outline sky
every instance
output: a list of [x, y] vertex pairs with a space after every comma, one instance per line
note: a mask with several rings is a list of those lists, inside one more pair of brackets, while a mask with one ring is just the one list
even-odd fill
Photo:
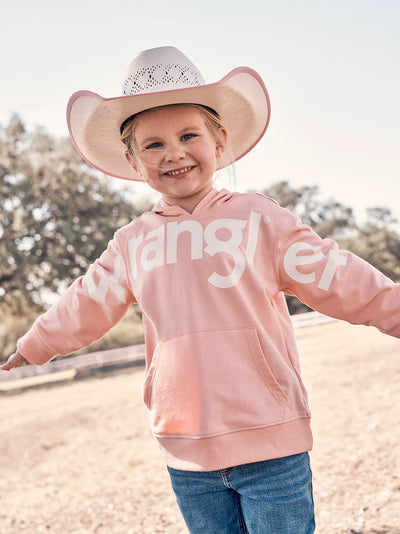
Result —
[[[358, 217], [369, 207], [386, 206], [400, 219], [400, 0], [203, 0], [199, 2], [175, 0], [115, 0], [21, 1], [1, 0], [0, 7], [1, 32], [0, 39], [1, 84], [0, 89], [0, 124], [6, 124], [12, 113], [18, 113], [29, 128], [40, 126], [56, 136], [68, 136], [65, 115], [66, 105], [71, 93], [85, 88], [106, 97], [119, 96], [127, 64], [141, 50], [170, 44], [180, 49], [195, 63], [209, 84], [220, 79], [235, 67], [245, 65], [253, 68], [263, 77], [271, 99], [271, 121], [263, 140], [236, 165], [236, 190], [243, 191], [253, 189], [260, 190], [275, 182], [286, 180], [294, 187], [317, 184], [324, 198], [331, 197], [354, 209]], [[143, 194], [148, 186], [131, 184], [139, 196]]]

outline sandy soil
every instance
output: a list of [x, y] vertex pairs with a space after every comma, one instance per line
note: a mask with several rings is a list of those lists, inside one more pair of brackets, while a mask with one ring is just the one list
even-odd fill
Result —
[[[56, 534], [124, 534], [167, 533], [182, 534], [187, 532], [180, 516], [158, 448], [150, 434], [147, 415], [141, 400], [143, 369], [138, 369], [111, 376], [32, 390], [0, 398], [1, 427], [0, 432], [0, 534], [33, 534], [46, 532]], [[311, 455], [313, 467], [318, 534], [400, 534], [400, 341], [381, 334], [374, 329], [336, 322], [297, 330], [304, 378], [308, 388], [313, 416], [315, 447]]]

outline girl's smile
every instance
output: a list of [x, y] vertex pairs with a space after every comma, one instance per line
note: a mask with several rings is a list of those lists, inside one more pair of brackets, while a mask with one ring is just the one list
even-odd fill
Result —
[[184, 175], [191, 171], [194, 167], [195, 166], [190, 166], [179, 170], [175, 170], [167, 172], [166, 174], [169, 176], [183, 177], [183, 175]]
[[212, 178], [217, 166], [217, 158], [222, 155], [224, 148], [216, 139], [214, 135], [207, 126], [200, 112], [194, 108], [178, 105], [145, 111], [135, 126], [136, 160], [132, 164], [135, 170], [143, 175], [147, 183], [154, 189], [162, 193], [164, 199], [171, 204], [180, 206], [190, 213], [198, 203], [212, 188]]

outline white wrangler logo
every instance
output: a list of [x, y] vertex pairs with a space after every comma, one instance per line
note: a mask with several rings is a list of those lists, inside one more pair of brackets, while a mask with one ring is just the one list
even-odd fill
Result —
[[[327, 257], [322, 251], [322, 247], [318, 246], [313, 246], [305, 242], [298, 242], [290, 246], [285, 255], [284, 260], [284, 267], [288, 275], [294, 280], [300, 283], [305, 284], [313, 283], [316, 278], [315, 271], [307, 274], [300, 272], [297, 268], [298, 266], [309, 265], [323, 261], [327, 259], [326, 264], [318, 284], [318, 288], [328, 291], [338, 266], [343, 266], [347, 264], [347, 258], [336, 249], [331, 249]], [[300, 254], [301, 251], [311, 251], [313, 254], [307, 253]]]
[[[169, 222], [150, 232], [146, 236], [142, 234], [128, 241], [128, 251], [132, 277], [137, 278], [139, 265], [144, 272], [164, 265], [177, 263], [178, 253], [178, 238], [181, 233], [188, 232], [191, 238], [191, 260], [202, 260], [204, 252], [213, 257], [217, 253], [222, 252], [228, 254], [235, 262], [231, 273], [225, 274], [213, 272], [207, 280], [214, 286], [220, 288], [230, 288], [236, 285], [245, 271], [246, 263], [253, 264], [257, 245], [261, 214], [252, 211], [248, 221], [224, 218], [215, 220], [209, 223], [203, 233], [203, 226], [197, 221]], [[226, 240], [218, 239], [217, 232], [225, 228], [230, 231], [230, 238]], [[248, 224], [248, 236], [245, 252], [240, 247], [243, 240], [243, 233]], [[203, 237], [206, 243], [203, 251]]]
[[107, 274], [101, 265], [93, 267], [97, 272], [99, 279], [97, 286], [94, 280], [93, 273], [89, 270], [84, 277], [87, 287], [89, 296], [94, 300], [101, 304], [105, 304], [106, 295], [109, 289], [115, 293], [117, 300], [123, 303], [126, 302], [123, 289], [118, 282], [121, 272], [120, 258], [116, 256], [113, 261], [114, 272], [111, 275]]

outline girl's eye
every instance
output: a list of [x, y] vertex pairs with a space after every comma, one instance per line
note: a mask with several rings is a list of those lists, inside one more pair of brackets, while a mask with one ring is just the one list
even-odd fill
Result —
[[147, 151], [147, 149], [158, 148], [162, 146], [160, 142], [155, 142], [145, 147], [146, 149]]
[[196, 135], [191, 133], [187, 133], [189, 134], [184, 134], [181, 138], [182, 141], [190, 140], [191, 139], [195, 137], [196, 137]]

